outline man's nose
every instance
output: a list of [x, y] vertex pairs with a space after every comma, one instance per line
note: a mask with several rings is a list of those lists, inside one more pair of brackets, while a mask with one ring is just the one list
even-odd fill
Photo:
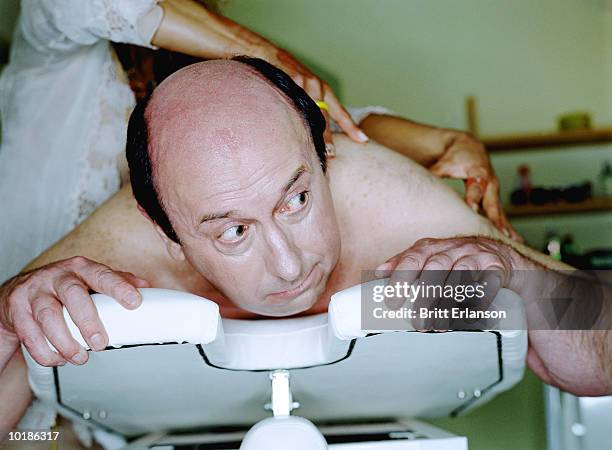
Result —
[[269, 249], [267, 261], [269, 268], [274, 274], [283, 279], [290, 282], [297, 280], [301, 274], [302, 267], [299, 250], [294, 246], [292, 238], [283, 230], [276, 225], [271, 227], [267, 235], [266, 239]]

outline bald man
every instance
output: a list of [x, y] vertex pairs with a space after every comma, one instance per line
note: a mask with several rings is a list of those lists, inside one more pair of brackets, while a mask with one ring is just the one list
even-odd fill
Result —
[[[60, 312], [65, 305], [92, 350], [103, 350], [108, 339], [88, 294], [88, 289], [109, 294], [130, 309], [141, 302], [136, 287], [150, 286], [188, 291], [218, 302], [223, 317], [250, 318], [326, 312], [331, 294], [360, 282], [362, 271], [379, 268], [393, 272], [400, 269], [492, 268], [504, 272], [504, 285], [528, 299], [528, 289], [511, 269], [568, 268], [539, 253], [509, 240], [462, 202], [455, 193], [424, 169], [401, 156], [375, 144], [354, 149], [348, 139], [337, 137], [337, 157], [327, 164], [323, 139], [324, 120], [314, 102], [280, 70], [260, 60], [244, 58], [231, 61], [210, 61], [190, 66], [172, 75], [158, 87], [149, 103], [138, 106], [129, 124], [127, 153], [133, 192], [125, 188], [73, 232], [27, 267], [29, 271], [4, 286], [0, 294], [5, 356], [12, 354], [10, 344], [22, 341], [39, 364], [86, 363], [87, 353], [69, 334]], [[601, 352], [609, 348], [609, 333], [593, 339], [580, 332], [557, 333], [530, 331], [529, 366], [544, 380], [576, 393], [596, 395], [611, 392], [610, 366], [601, 363]], [[46, 346], [45, 336], [59, 353]], [[14, 356], [12, 364], [19, 365], [19, 356]]]

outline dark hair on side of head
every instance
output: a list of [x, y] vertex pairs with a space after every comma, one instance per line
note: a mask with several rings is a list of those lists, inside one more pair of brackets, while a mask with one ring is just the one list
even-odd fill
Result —
[[148, 150], [148, 127], [146, 122], [145, 113], [150, 97], [147, 97], [136, 105], [130, 117], [127, 131], [126, 154], [130, 175], [130, 180], [134, 197], [147, 214], [164, 232], [170, 239], [178, 243], [178, 238], [166, 213], [161, 204], [160, 199], [154, 184], [152, 166]]
[[[148, 151], [149, 139], [148, 125], [145, 116], [146, 110], [150, 97], [147, 97], [134, 108], [129, 120], [127, 133], [126, 154], [130, 172], [130, 178], [133, 194], [138, 203], [152, 220], [161, 228], [168, 238], [175, 242], [180, 243], [175, 231], [164, 209], [154, 183], [152, 166]], [[232, 59], [252, 68], [266, 79], [291, 101], [310, 130], [312, 141], [323, 171], [326, 172], [326, 155], [323, 135], [325, 128], [325, 119], [314, 101], [285, 73], [271, 64], [261, 59], [241, 56]]]

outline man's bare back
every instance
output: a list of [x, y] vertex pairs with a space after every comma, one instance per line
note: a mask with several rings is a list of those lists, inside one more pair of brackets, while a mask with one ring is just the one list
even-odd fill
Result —
[[[374, 269], [398, 253], [389, 263], [392, 280], [402, 268], [450, 269], [460, 262], [472, 270], [499, 269], [506, 286], [529, 301], [530, 289], [514, 268], [567, 267], [505, 238], [487, 220], [475, 214], [449, 187], [410, 160], [373, 143], [359, 147], [338, 136], [336, 140], [337, 159], [330, 161], [328, 173], [324, 174], [323, 118], [311, 100], [294, 101], [301, 91], [294, 90], [285, 96], [273, 82], [237, 62], [213, 61], [189, 66], [159, 85], [149, 107], [136, 108], [130, 121], [127, 152], [135, 192], [150, 221], [140, 214], [129, 190], [121, 191], [81, 226], [30, 265], [29, 270], [47, 264], [45, 268], [21, 275], [3, 287], [2, 323], [9, 340], [5, 353], [10, 357], [22, 342], [39, 364], [86, 363], [89, 354], [67, 333], [62, 310], [65, 306], [91, 350], [104, 350], [108, 338], [88, 294], [88, 288], [111, 296], [128, 309], [137, 307], [141, 298], [136, 288], [145, 284], [123, 270], [147, 279], [155, 286], [191, 292], [218, 302], [224, 317], [282, 316], [326, 311], [331, 293], [359, 283], [362, 271]], [[530, 365], [542, 379], [584, 393], [608, 392], [606, 369], [600, 363], [602, 340], [597, 336], [553, 334], [530, 330]], [[566, 281], [563, 274], [550, 274], [536, 287], [536, 295]], [[60, 353], [52, 353], [43, 337], [47, 336]], [[535, 295], [526, 311], [540, 308]], [[309, 110], [293, 108], [311, 102]], [[194, 95], [184, 96], [186, 85]]]
[[[362, 270], [371, 270], [395, 254], [404, 250], [422, 237], [443, 238], [466, 235], [477, 235], [491, 237], [510, 244], [523, 254], [549, 267], [568, 268], [542, 254], [506, 238], [485, 218], [474, 213], [454, 191], [438, 178], [409, 159], [375, 143], [355, 144], [342, 135], [336, 135], [337, 157], [329, 161], [328, 175], [341, 236], [342, 248], [339, 262], [332, 273], [323, 296], [310, 313], [325, 311], [330, 296], [335, 292], [359, 283]], [[76, 229], [30, 264], [27, 270], [73, 256], [84, 256], [119, 270], [128, 271], [148, 280], [156, 287], [187, 291], [219, 302], [222, 314], [227, 317], [254, 317], [251, 313], [237, 309], [185, 261], [176, 261], [170, 257], [163, 242], [150, 223], [137, 209], [129, 186], [122, 189]]]

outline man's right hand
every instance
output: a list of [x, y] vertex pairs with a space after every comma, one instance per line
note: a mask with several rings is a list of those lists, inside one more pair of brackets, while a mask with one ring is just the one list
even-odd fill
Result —
[[[0, 289], [0, 374], [22, 342], [35, 361], [44, 366], [63, 365], [67, 362], [80, 365], [88, 360], [88, 353], [72, 336], [63, 317], [63, 306], [66, 308], [72, 320], [91, 349], [98, 351], [104, 349], [108, 342], [108, 337], [89, 294], [89, 290], [105, 294], [115, 299], [127, 309], [135, 309], [141, 304], [142, 298], [137, 288], [150, 287], [148, 282], [130, 273], [117, 271], [83, 257], [75, 257], [52, 263], [29, 272], [18, 275], [5, 283]], [[47, 340], [58, 350], [54, 352], [48, 344]]]

